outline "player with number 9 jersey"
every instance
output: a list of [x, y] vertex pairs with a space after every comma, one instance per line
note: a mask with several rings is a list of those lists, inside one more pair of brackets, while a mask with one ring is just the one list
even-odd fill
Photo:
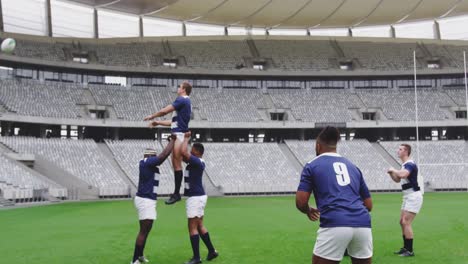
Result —
[[[300, 181], [296, 195], [296, 205], [299, 210], [304, 213], [313, 221], [320, 219], [320, 225], [314, 250], [313, 263], [329, 263], [329, 261], [341, 261], [346, 249], [351, 257], [353, 263], [371, 263], [373, 249], [371, 227], [371, 218], [369, 212], [372, 208], [372, 203], [370, 194], [361, 172], [352, 162], [336, 153], [337, 143], [341, 137], [337, 128], [327, 127], [320, 134], [316, 142], [316, 158], [306, 164], [302, 172]], [[312, 192], [316, 202], [317, 209], [310, 208], [308, 202]]]
[[337, 227], [341, 226], [354, 227], [371, 227], [371, 222], [370, 215], [367, 209], [363, 204], [363, 200], [370, 197], [369, 192], [360, 170], [352, 163], [347, 159], [336, 153], [323, 153], [305, 165], [301, 175], [301, 179], [298, 190], [308, 192], [313, 192], [317, 207], [320, 212], [320, 227]]

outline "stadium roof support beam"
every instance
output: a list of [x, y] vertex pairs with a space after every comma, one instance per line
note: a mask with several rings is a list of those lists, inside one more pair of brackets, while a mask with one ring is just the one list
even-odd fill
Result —
[[4, 29], [3, 16], [2, 1], [0, 0], [0, 32], [4, 32]]
[[187, 33], [186, 24], [184, 21], [182, 24], [182, 36], [185, 36], [183, 37], [187, 36]]
[[144, 37], [144, 29], [143, 20], [143, 16], [139, 16], [139, 37], [142, 38]]
[[438, 22], [439, 21], [434, 21], [433, 28], [434, 39], [439, 40], [441, 40], [441, 37], [440, 26]]
[[419, 3], [418, 1], [414, 7], [413, 5], [413, 8], [406, 13], [408, 14], [406, 14], [401, 18], [397, 21], [397, 23], [401, 23], [403, 22], [414, 13], [421, 4], [423, 1], [424, 0], [419, 0]]
[[390, 38], [396, 38], [396, 36], [395, 27], [392, 25], [391, 24], [389, 32]]
[[52, 37], [53, 35], [52, 23], [51, 10], [51, 2], [52, 1], [49, 0], [45, 1], [46, 21], [47, 36]]
[[252, 12], [246, 16], [235, 22], [229, 25], [237, 25], [242, 23], [242, 21], [247, 21], [259, 13], [263, 10], [274, 1], [272, 0], [270, 0], [268, 1], [254, 10], [251, 10], [254, 12]]
[[348, 31], [347, 36], [349, 37], [353, 37], [353, 32], [351, 27], [347, 29], [349, 30]]
[[376, 11], [382, 4], [384, 0], [379, 0], [371, 11], [364, 17], [358, 22], [353, 25], [355, 27], [356, 27], [363, 23], [376, 12]]
[[94, 31], [94, 38], [97, 39], [99, 38], [99, 34], [98, 19], [98, 12], [97, 8], [94, 8], [94, 17], [93, 21]]

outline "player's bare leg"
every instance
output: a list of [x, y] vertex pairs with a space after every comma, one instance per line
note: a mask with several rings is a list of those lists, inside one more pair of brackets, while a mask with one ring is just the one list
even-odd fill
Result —
[[313, 254], [312, 263], [313, 264], [336, 264], [340, 263], [340, 261], [336, 261], [330, 260], [314, 255]]
[[404, 238], [404, 248], [407, 250], [398, 255], [403, 256], [414, 256], [413, 249], [413, 234], [412, 223], [416, 215], [415, 213], [410, 212], [406, 211], [402, 211], [400, 222]]
[[207, 229], [206, 228], [203, 224], [203, 217], [200, 217], [198, 223], [198, 227], [197, 225], [198, 232], [202, 240], [206, 246], [208, 250], [207, 260], [210, 261], [215, 258], [218, 257], [219, 254], [215, 249], [211, 241], [210, 236]]
[[171, 157], [171, 159], [174, 171], [174, 178], [175, 188], [173, 193], [169, 199], [164, 203], [169, 204], [173, 204], [181, 200], [180, 189], [182, 182], [183, 178], [182, 163], [182, 154], [181, 156], [182, 142], [178, 139], [176, 139]]
[[401, 222], [403, 233], [407, 239], [412, 239], [413, 237], [412, 223], [416, 215], [416, 214], [411, 212], [405, 211], [403, 211]]
[[394, 254], [399, 254], [397, 255], [404, 253], [406, 251], [405, 247], [405, 243], [404, 226], [402, 225], [403, 213], [404, 215], [404, 210], [401, 210], [400, 216], [400, 220], [399, 225], [400, 223], [402, 237], [403, 241], [403, 245], [400, 250], [394, 252]]
[[400, 220], [400, 225], [402, 232], [403, 237], [404, 235], [404, 226], [402, 224], [402, 220], [404, 216], [404, 212], [406, 211], [402, 210], [401, 209]]
[[172, 159], [174, 170], [182, 170], [182, 154], [181, 156], [182, 144], [183, 142], [178, 139], [176, 139], [176, 142], [175, 142], [172, 154]]

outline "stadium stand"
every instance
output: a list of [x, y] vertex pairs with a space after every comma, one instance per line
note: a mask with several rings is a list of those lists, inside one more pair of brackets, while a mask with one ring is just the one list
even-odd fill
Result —
[[413, 70], [413, 51], [417, 48], [416, 43], [400, 43], [396, 45], [389, 43], [363, 42], [339, 42], [347, 58], [351, 58], [358, 61], [360, 68], [377, 71], [402, 70]]
[[12, 149], [19, 153], [28, 153], [41, 156], [60, 167], [71, 174], [89, 184], [99, 189], [99, 196], [122, 196], [129, 195], [129, 188], [116, 172], [116, 168], [112, 167], [109, 161], [100, 151], [96, 143], [92, 140], [79, 140], [46, 139], [27, 137], [1, 137], [0, 141]]
[[185, 41], [171, 41], [170, 44], [171, 50], [174, 55], [182, 56], [185, 58], [186, 66], [193, 68], [203, 68], [221, 70], [231, 70], [245, 64], [244, 59], [251, 57], [248, 47], [245, 41], [233, 41], [214, 40], [203, 42]]
[[430, 53], [432, 57], [432, 58], [441, 60], [442, 64], [443, 64], [442, 67], [446, 68], [450, 68], [454, 69], [459, 68], [464, 64], [457, 64], [460, 62], [459, 58], [459, 54], [462, 54], [462, 51], [456, 55], [454, 56], [455, 53], [457, 53], [457, 47], [455, 46], [447, 47], [446, 45], [428, 44], [424, 44], [424, 45]]
[[121, 86], [109, 85], [89, 85], [89, 88], [97, 104], [100, 105], [113, 106], [116, 112], [117, 118], [134, 121], [140, 121], [152, 111], [155, 109], [159, 109], [171, 103], [178, 96], [168, 89], [160, 88], [140, 87], [126, 88]]
[[[138, 186], [139, 172], [139, 162], [143, 157], [143, 153], [146, 148], [154, 148], [159, 153], [161, 153], [163, 148], [158, 141], [146, 140], [125, 140], [121, 141], [115, 140], [105, 140], [106, 144], [111, 150], [115, 158], [119, 165], [137, 187]], [[173, 171], [170, 159], [170, 156], [160, 167], [160, 184], [158, 190], [158, 194], [171, 194], [174, 189]]]
[[330, 42], [326, 40], [309, 41], [305, 40], [256, 40], [255, 43], [259, 53], [260, 57], [273, 59], [275, 68], [287, 71], [295, 71], [299, 70], [304, 71], [324, 71], [338, 68], [337, 60], [337, 56], [330, 44]]
[[418, 149], [416, 141], [402, 142], [379, 142], [397, 161], [401, 163], [397, 156], [397, 150], [401, 143], [409, 143], [412, 147], [411, 159], [418, 163], [419, 161], [420, 175], [423, 177], [425, 185], [435, 189], [466, 189], [468, 183], [468, 179], [466, 178], [467, 158], [466, 152], [467, 144], [465, 141], [455, 140], [447, 140], [443, 141], [419, 141], [419, 160], [418, 157]]
[[468, 46], [464, 46], [448, 45], [444, 45], [444, 47], [450, 54], [449, 60], [453, 60], [454, 64], [455, 62], [454, 66], [458, 68], [463, 68], [464, 63], [462, 53], [468, 51]]
[[[357, 90], [357, 93], [366, 107], [380, 108], [388, 120], [410, 121], [415, 119], [415, 110], [414, 89], [401, 89], [397, 90], [389, 89], [365, 89], [361, 90]], [[442, 108], [456, 105], [446, 93], [433, 89], [420, 89], [418, 92], [418, 105], [419, 117], [421, 121], [436, 120], [443, 120], [449, 118], [443, 110]]]
[[58, 184], [44, 177], [41, 178], [37, 177], [32, 173], [23, 167], [19, 165], [14, 161], [11, 160], [0, 153], [0, 190], [4, 199], [13, 199], [11, 200], [26, 198], [34, 198], [34, 190], [46, 190], [51, 195], [55, 197], [67, 197], [67, 190]]
[[224, 193], [268, 193], [291, 192], [296, 190], [299, 179], [299, 174], [276, 143], [253, 144], [243, 143], [205, 143], [205, 150], [204, 159], [206, 160], [207, 172], [213, 183], [217, 186], [222, 186]]
[[162, 66], [163, 56], [164, 50], [161, 42], [142, 43], [138, 42], [134, 42], [130, 43], [104, 44], [81, 44], [79, 51], [85, 51], [90, 54], [95, 54], [97, 61], [90, 61], [94, 63], [112, 66], [141, 67], [153, 67]]
[[[207, 165], [206, 171], [209, 178], [216, 186], [220, 186], [225, 193], [258, 193], [291, 192], [295, 190], [298, 179], [298, 173], [289, 163], [286, 157], [282, 153], [277, 144], [250, 144], [228, 143], [205, 143], [205, 152], [204, 159]], [[126, 140], [120, 141], [106, 140], [107, 145], [109, 146], [119, 164], [135, 184], [138, 184], [138, 162], [141, 160], [144, 149], [149, 147], [156, 148], [158, 152], [162, 151], [162, 147], [160, 143], [149, 140]], [[160, 186], [158, 190], [158, 194], [171, 194], [174, 188], [172, 166], [170, 161], [166, 161], [160, 168], [161, 174]]]
[[466, 102], [465, 89], [459, 89], [449, 88], [451, 89], [446, 88], [444, 91], [453, 101], [456, 104], [454, 105], [460, 107], [464, 107], [466, 106]]
[[222, 91], [217, 89], [200, 89], [194, 91], [191, 97], [193, 101], [193, 106], [200, 109], [201, 120], [231, 122], [251, 122], [260, 121], [263, 117], [259, 114], [258, 109], [266, 109], [267, 107], [260, 89], [223, 89]]
[[[406, 107], [414, 105], [414, 90], [405, 88], [390, 89], [292, 89], [276, 87], [265, 92], [255, 87], [251, 89], [226, 87], [224, 88], [195, 88], [191, 96], [195, 119], [213, 122], [249, 122], [268, 121], [267, 110], [291, 110], [292, 118], [288, 120], [299, 122], [349, 122], [362, 120], [361, 112], [365, 112], [369, 108], [382, 110], [382, 120], [405, 121], [414, 121], [414, 107]], [[38, 116], [60, 118], [88, 118], [86, 110], [83, 106], [95, 104], [114, 108], [116, 116], [108, 117], [131, 121], [139, 121], [154, 109], [160, 109], [174, 101], [177, 96], [173, 87], [157, 87], [143, 86], [125, 87], [117, 85], [91, 84], [84, 86], [80, 84], [17, 78], [13, 79], [0, 79], [0, 105], [8, 112], [28, 116]], [[464, 90], [455, 88], [419, 88], [418, 93], [418, 107], [420, 121], [434, 121], [455, 119], [454, 107], [462, 107], [466, 104]], [[85, 95], [88, 88], [94, 102]]]
[[350, 112], [351, 109], [357, 109], [364, 108], [364, 106], [357, 95], [351, 92], [343, 90], [314, 90], [269, 90], [272, 99], [275, 107], [278, 108], [291, 109], [295, 119], [297, 120], [317, 122], [345, 122], [353, 120], [353, 116]]
[[0, 81], [0, 102], [8, 111], [23, 115], [52, 117], [61, 118], [81, 118], [81, 112], [78, 103], [88, 103], [83, 101], [83, 89], [74, 84], [59, 82], [40, 82], [35, 80], [21, 79], [5, 79]]
[[[300, 173], [276, 143], [249, 144], [245, 143], [205, 143], [205, 156], [207, 177], [226, 194], [273, 193], [282, 193], [293, 192], [297, 186]], [[101, 153], [92, 140], [80, 140], [42, 139], [23, 137], [1, 137], [1, 142], [20, 153], [31, 153], [44, 157], [65, 170], [93, 186], [99, 188], [101, 196], [115, 196], [128, 195], [129, 188], [117, 175], [115, 170]], [[465, 175], [468, 143], [464, 141], [420, 141], [421, 157], [419, 165], [426, 186], [437, 190], [466, 189], [468, 181]], [[377, 191], [397, 191], [401, 188], [386, 175], [387, 169], [391, 166], [370, 142], [364, 139], [340, 141], [338, 152], [356, 164], [361, 170], [370, 190]], [[50, 181], [35, 178], [27, 171], [22, 170], [0, 154], [0, 188], [5, 198], [17, 197], [30, 198], [35, 189], [48, 189], [51, 195], [66, 192], [61, 186]], [[106, 143], [119, 165], [136, 186], [138, 182], [138, 164], [144, 149], [149, 147], [156, 148], [158, 152], [162, 151], [162, 144], [151, 140], [106, 140]], [[315, 157], [314, 141], [285, 140], [286, 145], [300, 163], [304, 165]], [[169, 194], [173, 191], [172, 168], [169, 159], [161, 167], [161, 178], [158, 194]], [[379, 142], [396, 162], [396, 150], [402, 142]], [[409, 142], [414, 146], [412, 158], [417, 160], [417, 151], [415, 142]], [[438, 155], [442, 152], [448, 155]]]
[[[355, 139], [350, 141], [340, 141], [337, 151], [339, 154], [347, 158], [359, 167], [370, 190], [398, 190], [399, 186], [393, 182], [386, 174], [387, 169], [391, 166], [377, 151], [367, 140], [359, 139]], [[289, 148], [299, 161], [304, 165], [315, 157], [315, 141], [308, 141], [286, 140], [285, 142]]]
[[65, 55], [64, 48], [68, 45], [54, 42], [47, 42], [36, 40], [38, 41], [22, 39], [16, 39], [18, 48], [15, 51], [15, 55], [20, 57], [33, 58], [45, 60], [50, 61], [66, 61], [66, 57]]
[[[72, 61], [75, 53], [86, 55], [90, 64], [131, 67], [160, 67], [166, 58], [178, 60], [180, 68], [229, 71], [250, 66], [254, 60], [272, 62], [265, 70], [324, 72], [338, 70], [342, 61], [351, 61], [355, 69], [368, 72], [409, 71], [413, 68], [412, 51], [418, 50], [418, 68], [422, 70], [427, 59], [440, 59], [443, 68], [459, 69], [462, 64], [459, 57], [465, 47], [444, 43], [413, 41], [375, 41], [336, 39], [282, 39], [254, 37], [246, 39], [216, 39], [202, 38], [198, 40], [164, 39], [146, 41], [127, 39], [121, 42], [73, 40], [74, 42], [19, 38], [15, 56], [58, 62]], [[396, 79], [392, 76], [372, 89], [365, 84], [361, 87], [358, 80], [336, 80], [328, 87], [328, 80], [262, 80], [241, 80], [203, 76], [201, 81], [194, 70], [194, 90], [192, 94], [193, 119], [209, 126], [219, 122], [257, 123], [262, 122], [261, 126], [270, 121], [269, 112], [287, 113], [284, 124], [309, 123], [340, 123], [364, 121], [361, 113], [378, 111], [377, 121], [413, 122], [415, 115], [414, 89], [408, 89], [412, 81]], [[181, 80], [182, 76], [156, 76], [160, 79], [129, 77], [128, 87], [99, 83], [105, 79], [101, 75], [87, 82], [82, 74], [84, 84], [53, 81], [37, 73], [38, 81], [30, 69], [32, 76], [19, 74], [11, 79], [0, 79], [0, 113], [5, 114], [86, 120], [80, 126], [87, 126], [86, 119], [92, 119], [85, 107], [104, 106], [113, 114], [106, 118], [122, 121], [142, 121], [144, 116], [171, 103], [176, 96], [174, 84]], [[299, 171], [289, 161], [281, 145], [271, 143], [257, 144], [235, 143], [206, 143], [207, 175], [215, 186], [221, 186], [226, 193], [266, 193], [293, 192], [297, 186]], [[95, 142], [88, 140], [67, 140], [18, 137], [3, 137], [0, 141], [17, 151], [42, 156], [93, 187], [98, 188], [102, 196], [128, 195], [129, 188], [100, 150]], [[426, 182], [436, 189], [456, 189], [467, 185], [466, 170], [468, 144], [463, 141], [442, 141], [438, 142], [421, 142], [421, 170]], [[452, 79], [439, 80], [434, 76], [432, 83], [418, 89], [419, 121], [433, 121], [456, 120], [455, 111], [463, 111], [465, 106], [465, 91], [452, 84]], [[361, 169], [371, 190], [398, 190], [399, 186], [391, 181], [385, 172], [391, 164], [376, 148], [375, 144], [363, 139], [340, 142], [339, 152], [357, 164]], [[149, 140], [129, 140], [119, 141], [106, 139], [106, 143], [120, 167], [134, 184], [138, 183], [138, 164], [144, 148], [153, 147], [162, 151], [162, 144]], [[23, 171], [0, 154], [0, 168], [9, 175], [0, 174], [0, 187], [28, 196], [36, 189], [61, 189], [59, 185], [45, 181]], [[286, 145], [302, 165], [314, 157], [313, 141], [286, 140]], [[173, 186], [171, 165], [169, 161], [162, 165], [160, 194], [171, 194]], [[396, 159], [394, 154], [399, 142], [382, 142], [381, 146]], [[442, 151], [449, 154], [438, 160], [438, 154]], [[441, 180], [446, 174], [449, 180]]]
[[88, 59], [88, 63], [110, 66], [141, 67], [162, 67], [165, 58], [181, 60], [178, 66], [192, 68], [203, 68], [213, 70], [232, 70], [247, 67], [251, 68], [251, 60], [256, 59], [273, 59], [272, 69], [287, 71], [326, 71], [338, 69], [340, 60], [347, 60], [357, 64], [352, 67], [359, 70], [374, 71], [408, 71], [413, 69], [413, 51], [418, 49], [418, 68], [426, 68], [426, 59], [436, 58], [442, 61], [441, 67], [451, 69], [459, 68], [464, 64], [460, 55], [467, 47], [443, 43], [439, 44], [419, 42], [388, 42], [361, 40], [348, 40], [342, 39], [334, 40], [332, 45], [330, 40], [292, 38], [280, 39], [253, 39], [249, 47], [247, 40], [223, 40], [207, 38], [203, 41], [183, 40], [170, 40], [148, 41], [142, 42], [138, 39], [112, 43], [107, 42], [81, 41], [76, 40], [72, 42], [19, 38], [17, 47], [14, 54], [20, 57], [42, 59], [48, 61], [72, 61], [75, 54], [84, 54]]

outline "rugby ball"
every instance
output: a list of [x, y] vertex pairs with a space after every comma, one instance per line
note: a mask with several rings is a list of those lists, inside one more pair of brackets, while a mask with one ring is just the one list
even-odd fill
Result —
[[7, 38], [3, 40], [1, 44], [1, 51], [5, 53], [12, 53], [14, 50], [16, 46], [16, 41], [12, 38]]

